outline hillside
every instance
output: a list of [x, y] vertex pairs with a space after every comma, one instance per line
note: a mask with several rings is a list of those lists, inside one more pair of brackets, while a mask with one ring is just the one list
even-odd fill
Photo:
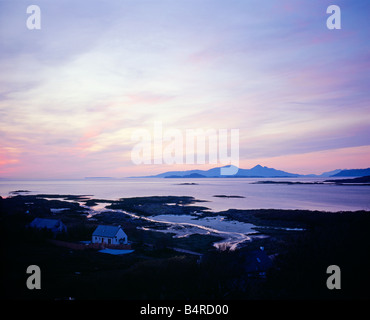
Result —
[[343, 170], [331, 176], [334, 177], [356, 177], [369, 176], [370, 174], [370, 168], [366, 168], [368, 169], [349, 169]]

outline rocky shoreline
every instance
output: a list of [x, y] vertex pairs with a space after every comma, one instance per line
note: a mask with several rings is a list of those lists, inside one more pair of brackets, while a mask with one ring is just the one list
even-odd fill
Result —
[[[114, 200], [96, 199], [86, 195], [29, 195], [13, 193], [10, 197], [0, 199], [0, 220], [3, 237], [2, 256], [5, 268], [2, 284], [6, 289], [4, 298], [27, 299], [58, 299], [68, 296], [84, 299], [89, 298], [151, 299], [161, 297], [167, 299], [197, 299], [201, 298], [222, 299], [248, 299], [333, 298], [333, 293], [327, 290], [324, 279], [327, 266], [334, 263], [346, 270], [343, 277], [347, 289], [335, 294], [343, 298], [368, 297], [369, 277], [354, 271], [370, 268], [369, 261], [357, 258], [369, 251], [368, 230], [370, 223], [370, 211], [344, 212], [326, 212], [320, 211], [265, 209], [247, 210], [231, 209], [215, 213], [208, 209], [205, 202], [191, 197], [139, 197]], [[103, 254], [93, 249], [75, 250], [73, 245], [65, 247], [57, 245], [58, 241], [49, 241], [48, 235], [30, 231], [26, 226], [36, 217], [60, 219], [68, 228], [68, 234], [57, 240], [73, 243], [90, 240], [92, 232], [98, 224], [122, 225], [132, 245], [133, 252], [122, 257]], [[168, 230], [168, 224], [155, 222], [152, 218], [159, 214], [163, 217], [191, 218], [193, 223], [218, 220], [239, 227], [243, 224], [254, 224], [251, 241], [247, 241], [235, 251], [215, 249], [214, 244], [223, 240], [222, 234], [208, 232], [191, 234], [184, 237], [174, 237], [176, 229]], [[21, 280], [27, 266], [32, 264], [39, 265], [44, 272], [44, 291], [37, 293], [27, 290]], [[265, 259], [269, 259], [269, 268], [257, 275], [250, 271], [250, 260], [262, 251]]]

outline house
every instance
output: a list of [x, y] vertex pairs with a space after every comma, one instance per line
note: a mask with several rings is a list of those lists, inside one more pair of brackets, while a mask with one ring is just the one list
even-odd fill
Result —
[[29, 225], [29, 227], [34, 228], [41, 230], [43, 229], [50, 230], [55, 235], [62, 233], [67, 232], [67, 228], [63, 222], [59, 219], [53, 219], [39, 218], [35, 218]]
[[118, 226], [99, 225], [95, 230], [92, 235], [92, 243], [102, 243], [110, 245], [111, 244], [113, 245], [128, 244], [127, 236], [125, 232], [123, 230], [120, 225]]

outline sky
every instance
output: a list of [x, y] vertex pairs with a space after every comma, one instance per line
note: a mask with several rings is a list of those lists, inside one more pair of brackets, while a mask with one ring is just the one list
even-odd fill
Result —
[[[95, 176], [121, 177], [154, 174], [172, 170], [208, 169], [217, 166], [209, 163], [139, 164], [132, 162], [132, 150], [138, 142], [132, 139], [133, 134], [145, 129], [153, 138], [155, 123], [161, 123], [164, 129], [184, 133], [190, 129], [239, 129], [239, 167], [250, 168], [259, 164], [294, 173], [311, 174], [337, 169], [370, 167], [370, 2], [357, 0], [268, 0], [124, 0], [88, 1], [64, 0], [46, 1], [0, 0], [0, 178], [39, 179], [81, 178]], [[326, 23], [328, 18], [327, 7], [334, 4], [341, 8], [341, 29], [328, 30]], [[27, 7], [32, 4], [40, 6], [41, 29], [27, 29]]]

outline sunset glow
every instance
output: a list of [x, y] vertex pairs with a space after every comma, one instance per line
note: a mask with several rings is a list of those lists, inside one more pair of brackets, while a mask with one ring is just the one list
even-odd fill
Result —
[[202, 128], [225, 129], [240, 129], [240, 168], [250, 168], [259, 164], [291, 172], [306, 174], [349, 168], [368, 168], [370, 161], [370, 30], [368, 23], [370, 2], [336, 0], [342, 11], [342, 30], [328, 30], [326, 9], [332, 1], [260, 0], [239, 1], [120, 1], [67, 1], [35, 1], [41, 10], [41, 30], [29, 30], [26, 26], [28, 1], [0, 2], [0, 178], [82, 178], [88, 176], [106, 176], [119, 177], [154, 174], [170, 170], [211, 168], [215, 165], [134, 165], [130, 156], [134, 143], [131, 139], [132, 131], [144, 128], [152, 131], [155, 121], [161, 121], [164, 127], [182, 130]]

